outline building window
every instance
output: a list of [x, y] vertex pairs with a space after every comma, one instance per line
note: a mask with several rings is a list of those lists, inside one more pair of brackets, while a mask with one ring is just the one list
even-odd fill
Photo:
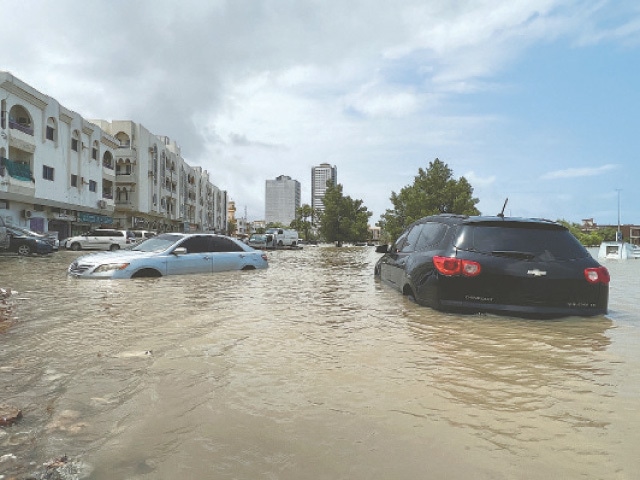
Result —
[[71, 141], [71, 148], [72, 150], [77, 152], [78, 150], [78, 139], [72, 138]]
[[43, 178], [47, 180], [53, 181], [54, 179], [54, 168], [49, 166], [43, 165]]
[[92, 192], [96, 192], [97, 190], [97, 182], [90, 180], [89, 183], [89, 190]]
[[54, 128], [51, 126], [47, 126], [46, 129], [46, 139], [49, 140], [53, 141], [54, 139]]
[[98, 158], [98, 152], [97, 148], [93, 148], [92, 151], [92, 159], [97, 160]]
[[73, 187], [77, 187], [78, 185], [78, 176], [74, 174], [72, 174], [71, 177], [71, 186]]

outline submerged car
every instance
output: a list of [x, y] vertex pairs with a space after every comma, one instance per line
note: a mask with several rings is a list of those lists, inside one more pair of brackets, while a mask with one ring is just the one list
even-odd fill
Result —
[[117, 279], [125, 278], [158, 277], [170, 275], [206, 273], [234, 270], [246, 270], [263, 269], [268, 267], [267, 255], [233, 238], [214, 234], [198, 234], [164, 233], [143, 241], [130, 249], [113, 252], [96, 253], [79, 257], [68, 267], [68, 275], [80, 278], [94, 278]]
[[264, 249], [275, 248], [275, 243], [273, 234], [260, 234], [254, 233], [248, 238], [247, 244], [252, 247], [258, 249]]
[[470, 313], [490, 313], [529, 317], [548, 318], [568, 316], [593, 316], [607, 314], [610, 276], [606, 268], [598, 263], [569, 231], [559, 223], [540, 219], [446, 215], [436, 215], [422, 218], [408, 227], [391, 247], [381, 249], [384, 254], [376, 264], [374, 274], [385, 283], [414, 298], [418, 304], [440, 310]]
[[15, 226], [3, 226], [8, 244], [7, 247], [0, 245], [0, 250], [5, 249], [19, 254], [25, 256], [33, 254], [49, 254], [58, 249], [54, 239], [27, 229]]

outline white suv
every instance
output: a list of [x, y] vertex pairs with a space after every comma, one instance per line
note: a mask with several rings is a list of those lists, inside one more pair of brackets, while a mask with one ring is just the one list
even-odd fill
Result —
[[116, 250], [127, 247], [131, 244], [135, 243], [135, 237], [132, 232], [126, 230], [104, 229], [95, 229], [85, 234], [68, 238], [64, 242], [65, 248], [76, 251], [85, 249], [90, 250]]

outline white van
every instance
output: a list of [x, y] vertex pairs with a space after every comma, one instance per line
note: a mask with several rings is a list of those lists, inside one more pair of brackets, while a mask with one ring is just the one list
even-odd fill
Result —
[[286, 246], [294, 247], [298, 245], [299, 239], [297, 230], [290, 229], [274, 228], [270, 228], [266, 230], [267, 234], [274, 234], [274, 244], [279, 247]]

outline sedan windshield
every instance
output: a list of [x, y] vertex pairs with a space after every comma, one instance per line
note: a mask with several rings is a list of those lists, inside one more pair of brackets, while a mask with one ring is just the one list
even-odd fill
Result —
[[183, 236], [174, 234], [162, 234], [143, 241], [132, 248], [131, 250], [135, 251], [150, 252], [158, 252], [163, 251], [169, 248], [177, 242], [183, 238]]

